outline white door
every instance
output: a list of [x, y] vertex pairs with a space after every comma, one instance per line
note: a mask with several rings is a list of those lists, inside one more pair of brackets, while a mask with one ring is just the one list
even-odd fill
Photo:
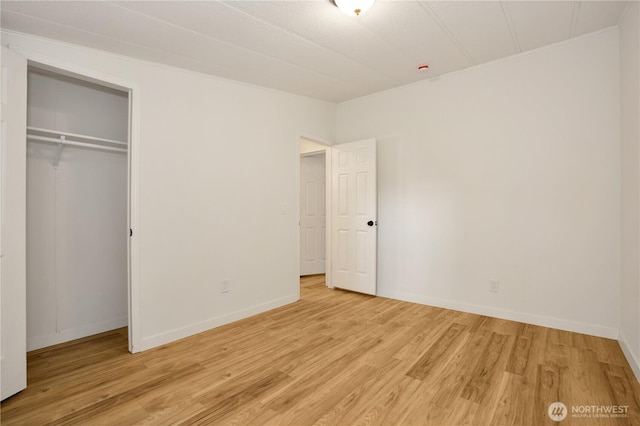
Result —
[[300, 175], [301, 179], [300, 186], [301, 195], [300, 218], [300, 275], [325, 274], [326, 254], [326, 209], [325, 205], [326, 191], [325, 152], [319, 154], [300, 156]]
[[377, 245], [377, 209], [376, 144], [374, 139], [365, 140], [332, 146], [332, 173], [331, 232], [332, 248], [331, 252], [332, 286], [340, 288], [375, 295], [376, 293]]
[[1, 343], [1, 396], [2, 400], [18, 392], [26, 387], [26, 213], [26, 111], [27, 89], [27, 60], [2, 46], [1, 57], [2, 86], [1, 103], [1, 143], [0, 178], [1, 194], [0, 217], [0, 267]]

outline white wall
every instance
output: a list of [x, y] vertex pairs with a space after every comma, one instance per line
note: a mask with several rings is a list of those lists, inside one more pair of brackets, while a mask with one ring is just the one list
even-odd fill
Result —
[[[52, 166], [53, 145], [30, 141], [27, 151], [27, 349], [32, 350], [120, 327], [127, 326], [127, 154], [92, 150], [68, 146], [63, 149], [57, 169]], [[28, 77], [28, 125], [48, 129], [126, 141], [128, 125], [128, 94], [40, 71], [31, 71]]]
[[[613, 29], [445, 76], [388, 91], [338, 105], [338, 142], [374, 138], [378, 141], [379, 236], [378, 285], [380, 295], [611, 337], [617, 337], [620, 271], [620, 171], [618, 33]], [[500, 280], [500, 293], [489, 293], [490, 280]]]
[[622, 261], [620, 332], [619, 341], [638, 379], [640, 380], [640, 126], [639, 122], [640, 112], [640, 29], [639, 22], [640, 8], [638, 2], [631, 2], [631, 5], [619, 27], [620, 31], [621, 116], [622, 170]]
[[[27, 55], [43, 55], [79, 68], [94, 70], [138, 85], [140, 98], [139, 229], [133, 229], [140, 246], [140, 326], [141, 344], [133, 350], [142, 350], [299, 299], [298, 266], [298, 199], [299, 135], [304, 134], [323, 140], [335, 140], [335, 105], [306, 98], [238, 83], [10, 32], [3, 32], [2, 42]], [[221, 295], [220, 288], [222, 280], [230, 280], [230, 292]]]

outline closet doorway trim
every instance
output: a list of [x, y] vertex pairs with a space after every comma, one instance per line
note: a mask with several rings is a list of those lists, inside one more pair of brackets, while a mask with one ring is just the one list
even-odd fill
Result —
[[131, 231], [128, 241], [128, 346], [131, 353], [140, 352], [142, 347], [141, 338], [140, 264], [139, 223], [139, 182], [140, 148], [140, 128], [141, 106], [140, 97], [141, 89], [139, 84], [135, 82], [118, 78], [101, 72], [97, 70], [62, 61], [32, 50], [11, 45], [10, 49], [26, 57], [30, 66], [77, 78], [123, 91], [128, 92], [129, 96], [129, 128], [128, 167], [128, 227]]

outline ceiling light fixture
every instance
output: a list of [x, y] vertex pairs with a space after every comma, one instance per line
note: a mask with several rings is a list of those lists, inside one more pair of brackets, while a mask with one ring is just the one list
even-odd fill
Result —
[[348, 15], [353, 16], [358, 16], [363, 13], [370, 9], [373, 5], [375, 0], [334, 0], [337, 7], [343, 12]]

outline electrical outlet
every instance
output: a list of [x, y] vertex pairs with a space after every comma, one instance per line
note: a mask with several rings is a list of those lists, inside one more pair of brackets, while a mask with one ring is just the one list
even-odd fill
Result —
[[491, 280], [489, 284], [489, 291], [494, 293], [498, 293], [499, 291], [499, 281], [495, 280]]
[[229, 291], [229, 280], [223, 280], [221, 286], [221, 293], [228, 293]]

